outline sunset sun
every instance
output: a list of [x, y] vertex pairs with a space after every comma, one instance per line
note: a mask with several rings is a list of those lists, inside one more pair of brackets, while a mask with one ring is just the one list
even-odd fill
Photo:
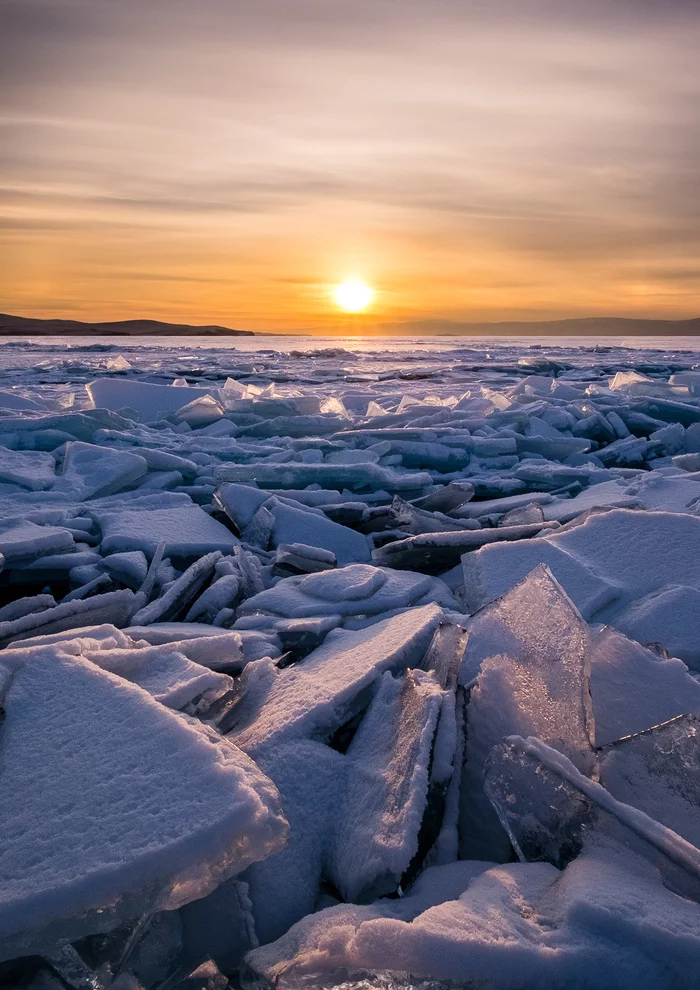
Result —
[[334, 289], [333, 296], [336, 303], [339, 307], [348, 312], [359, 312], [365, 309], [372, 302], [374, 295], [374, 290], [361, 280], [349, 280], [337, 285]]

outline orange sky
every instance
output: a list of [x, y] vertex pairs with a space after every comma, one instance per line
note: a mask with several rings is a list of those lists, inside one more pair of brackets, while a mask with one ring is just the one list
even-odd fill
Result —
[[700, 315], [700, 139], [698, 132], [700, 6], [688, 0], [617, 0], [466, 3], [461, 0], [199, 0], [0, 0], [0, 84], [0, 311], [26, 315], [100, 319], [143, 317], [250, 328], [334, 330], [347, 325], [331, 301], [330, 286], [349, 277], [361, 277], [377, 289], [376, 302], [359, 326], [425, 319], [475, 320], [534, 319], [601, 314], [679, 317]]

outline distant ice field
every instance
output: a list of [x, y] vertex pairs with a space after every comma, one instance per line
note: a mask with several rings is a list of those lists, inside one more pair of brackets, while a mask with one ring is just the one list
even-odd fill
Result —
[[223, 381], [229, 376], [245, 383], [265, 386], [275, 382], [282, 395], [286, 387], [330, 395], [338, 382], [382, 395], [395, 392], [398, 383], [403, 394], [451, 394], [456, 386], [482, 382], [493, 388], [506, 387], [550, 361], [585, 369], [588, 380], [598, 371], [601, 379], [621, 369], [636, 368], [650, 374], [672, 367], [687, 368], [700, 362], [700, 337], [595, 338], [591, 337], [519, 337], [479, 338], [448, 336], [386, 337], [287, 335], [260, 334], [253, 337], [217, 338], [188, 337], [158, 338], [37, 337], [24, 339], [0, 336], [0, 369], [5, 387], [54, 385], [69, 393], [98, 375], [111, 372], [110, 363], [120, 354], [135, 372], [154, 376], [153, 381], [171, 381], [174, 376], [186, 377], [190, 383]]

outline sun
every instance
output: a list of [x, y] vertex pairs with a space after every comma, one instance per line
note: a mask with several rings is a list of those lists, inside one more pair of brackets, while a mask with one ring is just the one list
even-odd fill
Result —
[[333, 293], [335, 301], [339, 307], [348, 312], [359, 312], [363, 310], [372, 302], [374, 295], [372, 288], [362, 281], [354, 280], [348, 280], [336, 286]]

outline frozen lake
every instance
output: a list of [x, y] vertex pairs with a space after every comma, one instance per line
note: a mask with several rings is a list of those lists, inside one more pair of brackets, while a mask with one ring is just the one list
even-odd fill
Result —
[[264, 336], [235, 338], [0, 340], [0, 986], [20, 990], [362, 990], [438, 990], [477, 986], [495, 990], [697, 990], [700, 946], [700, 339], [323, 338]]

